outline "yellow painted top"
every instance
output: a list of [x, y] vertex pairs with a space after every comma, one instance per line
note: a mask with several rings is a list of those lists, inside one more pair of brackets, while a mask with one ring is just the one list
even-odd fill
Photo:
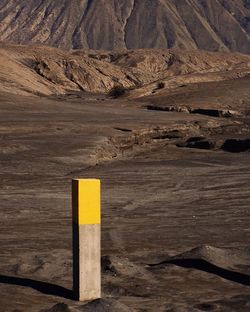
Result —
[[[74, 209], [78, 210], [72, 215], [75, 215], [74, 221], [76, 221], [78, 215], [78, 217], [78, 225], [85, 224], [99, 224], [101, 220], [100, 203], [100, 179], [73, 179], [73, 211]], [[74, 196], [75, 198], [75, 207], [74, 207]]]

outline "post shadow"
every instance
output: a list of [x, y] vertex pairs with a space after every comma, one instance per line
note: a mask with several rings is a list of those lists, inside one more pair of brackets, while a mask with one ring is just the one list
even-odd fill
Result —
[[12, 285], [28, 287], [47, 295], [51, 295], [61, 297], [65, 299], [71, 299], [71, 300], [75, 299], [74, 296], [73, 291], [69, 289], [67, 289], [61, 286], [46, 282], [38, 281], [32, 279], [26, 278], [14, 277], [12, 276], [0, 275], [0, 283], [3, 284], [8, 284]]

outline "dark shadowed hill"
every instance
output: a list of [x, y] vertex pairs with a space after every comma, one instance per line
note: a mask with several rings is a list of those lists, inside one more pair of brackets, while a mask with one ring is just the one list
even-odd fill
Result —
[[64, 48], [117, 49], [126, 48], [130, 49], [141, 48], [170, 48], [175, 47], [187, 49], [193, 49], [197, 48], [212, 51], [238, 51], [244, 53], [250, 53], [250, 0], [244, 0], [123, 0], [62, 0], [58, 1], [48, 0], [0, 0], [0, 40], [18, 43], [37, 42]]

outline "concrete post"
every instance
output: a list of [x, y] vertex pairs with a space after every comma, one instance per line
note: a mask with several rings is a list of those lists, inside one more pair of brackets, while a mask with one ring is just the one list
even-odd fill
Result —
[[96, 299], [101, 297], [101, 265], [100, 238], [101, 234], [100, 225], [100, 220], [101, 216], [100, 209], [100, 180], [94, 179], [74, 179], [72, 182], [72, 199], [73, 243], [73, 292], [76, 300], [83, 301]]

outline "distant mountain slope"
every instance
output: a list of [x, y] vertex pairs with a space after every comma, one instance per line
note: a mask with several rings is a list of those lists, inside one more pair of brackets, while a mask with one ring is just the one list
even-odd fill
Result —
[[122, 0], [62, 0], [58, 1], [50, 0], [0, 0], [0, 40], [18, 43], [37, 42], [63, 48], [119, 49], [126, 48], [130, 49], [143, 48], [170, 48], [175, 47], [187, 49], [203, 49], [211, 51], [238, 51], [244, 53], [250, 53], [250, 0]]

